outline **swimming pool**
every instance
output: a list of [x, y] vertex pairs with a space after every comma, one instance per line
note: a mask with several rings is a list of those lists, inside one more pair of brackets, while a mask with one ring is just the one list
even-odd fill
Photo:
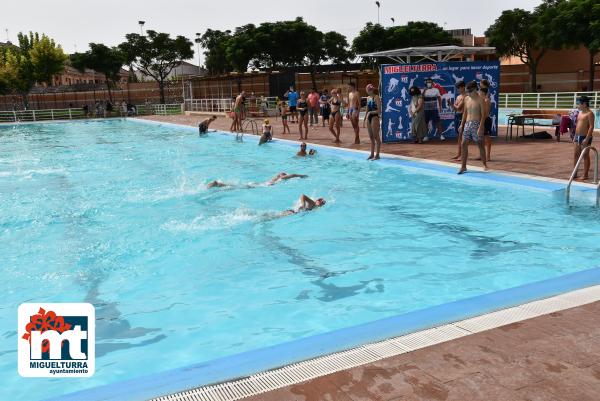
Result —
[[[321, 148], [317, 158], [295, 159], [295, 148], [274, 143], [258, 148], [255, 141], [235, 142], [231, 136], [214, 134], [200, 139], [193, 129], [121, 120], [0, 127], [0, 264], [2, 271], [0, 290], [4, 298], [0, 311], [0, 399], [40, 399], [138, 377], [327, 332], [591, 268], [600, 255], [600, 211], [585, 205], [566, 206], [548, 188], [504, 183], [487, 173], [458, 177], [442, 169], [400, 160], [386, 163], [366, 163], [363, 153], [338, 153]], [[96, 374], [90, 379], [22, 379], [16, 369], [16, 309], [20, 303], [31, 300], [49, 302], [92, 302], [97, 310]], [[327, 198], [327, 206], [312, 212], [274, 219], [276, 212], [291, 208], [300, 194]], [[249, 189], [244, 184], [265, 182], [280, 171], [308, 174], [308, 178]], [[232, 188], [206, 189], [206, 183], [215, 179], [236, 185]]]

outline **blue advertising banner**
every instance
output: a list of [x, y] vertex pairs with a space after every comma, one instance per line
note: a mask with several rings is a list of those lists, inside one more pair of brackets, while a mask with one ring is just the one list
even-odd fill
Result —
[[[487, 79], [490, 83], [490, 89], [489, 93], [491, 104], [490, 118], [492, 119], [492, 135], [497, 135], [499, 79], [500, 66], [498, 61], [477, 61], [473, 62], [437, 62], [418, 64], [381, 65], [382, 103], [383, 111], [382, 132], [383, 142], [396, 142], [415, 139], [410, 136], [411, 124], [409, 113], [411, 99], [409, 90], [413, 85], [419, 87], [423, 94], [426, 88], [425, 80], [430, 77], [434, 82], [428, 94], [439, 97], [438, 102], [432, 102], [430, 106], [438, 109], [427, 113], [428, 138], [455, 138], [457, 134], [457, 127], [454, 121], [455, 114], [451, 107], [457, 95], [455, 85], [459, 81], [469, 82], [474, 80], [479, 83], [482, 79]], [[438, 115], [441, 122], [441, 128], [436, 122]]]

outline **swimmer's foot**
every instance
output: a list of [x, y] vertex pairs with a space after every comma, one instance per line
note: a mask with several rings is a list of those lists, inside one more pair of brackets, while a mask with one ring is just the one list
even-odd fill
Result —
[[378, 160], [381, 158], [379, 157], [381, 156], [377, 155], [372, 159], [374, 160]]
[[367, 159], [367, 160], [371, 160], [374, 159], [374, 155], [370, 155]]
[[354, 144], [358, 145], [359, 144], [361, 143], [359, 139], [355, 139]]
[[466, 173], [467, 171], [466, 167], [465, 169], [463, 169], [461, 168], [458, 172], [457, 174], [461, 175], [462, 174]]
[[485, 163], [484, 164], [484, 171], [488, 171], [489, 169], [488, 165]]
[[458, 155], [454, 157], [450, 160], [459, 160], [461, 157], [461, 155]]

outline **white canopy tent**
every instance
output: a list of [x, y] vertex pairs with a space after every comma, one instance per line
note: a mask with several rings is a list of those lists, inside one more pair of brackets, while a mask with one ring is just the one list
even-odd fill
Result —
[[382, 51], [369, 53], [360, 54], [357, 56], [364, 57], [388, 58], [399, 64], [419, 63], [424, 61], [439, 62], [443, 62], [458, 58], [463, 58], [472, 61], [476, 55], [494, 55], [496, 50], [495, 47], [465, 47], [451, 45], [447, 46], [412, 47], [408, 48]]

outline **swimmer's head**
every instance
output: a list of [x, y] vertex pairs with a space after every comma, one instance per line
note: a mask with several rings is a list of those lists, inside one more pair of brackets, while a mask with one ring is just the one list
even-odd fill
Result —
[[211, 120], [213, 120], [213, 121], [217, 119], [217, 117], [218, 116], [215, 115], [211, 116]]
[[366, 87], [366, 92], [370, 94], [371, 93], [373, 92], [375, 88], [372, 84], [368, 84]]
[[305, 150], [307, 146], [308, 145], [304, 142], [302, 142], [300, 146], [302, 150]]
[[269, 119], [265, 119], [264, 122], [265, 125], [269, 125], [270, 123]]
[[318, 198], [315, 202], [316, 205], [318, 206], [322, 206], [326, 204], [326, 201], [322, 198]]

